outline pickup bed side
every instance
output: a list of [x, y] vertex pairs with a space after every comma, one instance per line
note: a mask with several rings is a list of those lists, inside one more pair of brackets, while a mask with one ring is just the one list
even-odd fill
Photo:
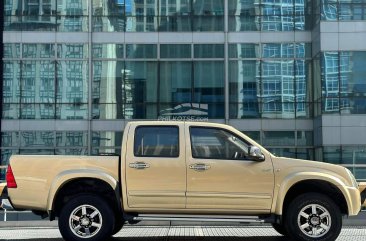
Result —
[[[55, 198], [60, 191], [68, 184], [69, 192], [75, 194], [82, 189], [86, 190], [88, 185], [84, 187], [78, 186], [71, 187], [70, 184], [82, 179], [98, 180], [102, 183], [108, 184], [112, 190], [116, 190], [118, 186], [118, 180], [119, 158], [107, 156], [90, 156], [86, 157], [80, 156], [31, 156], [13, 155], [10, 161], [17, 184], [19, 188], [8, 190], [11, 201], [14, 206], [19, 209], [26, 209], [48, 211], [53, 209]], [[52, 168], [49, 167], [52, 162]]]

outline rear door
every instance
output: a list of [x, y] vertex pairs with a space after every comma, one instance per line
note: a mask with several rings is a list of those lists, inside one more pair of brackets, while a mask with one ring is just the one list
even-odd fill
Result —
[[142, 125], [132, 124], [129, 131], [129, 136], [133, 137], [127, 141], [126, 168], [127, 200], [129, 208], [160, 209], [181, 209], [185, 208], [186, 175], [185, 162], [185, 157], [184, 124], [163, 125], [159, 123], [155, 125]]

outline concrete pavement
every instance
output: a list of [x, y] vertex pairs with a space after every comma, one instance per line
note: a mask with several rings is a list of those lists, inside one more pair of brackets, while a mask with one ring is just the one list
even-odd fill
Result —
[[[253, 226], [249, 227], [241, 226], [219, 226], [221, 227], [213, 226], [125, 226], [120, 232], [110, 239], [110, 241], [184, 241], [192, 240], [207, 241], [288, 241], [290, 240], [280, 235], [273, 229], [269, 227], [259, 227]], [[40, 241], [62, 241], [62, 239], [58, 229], [52, 228], [0, 228], [0, 241], [14, 240], [17, 241], [23, 240]], [[340, 236], [336, 241], [366, 241], [366, 227], [345, 227], [342, 231]]]

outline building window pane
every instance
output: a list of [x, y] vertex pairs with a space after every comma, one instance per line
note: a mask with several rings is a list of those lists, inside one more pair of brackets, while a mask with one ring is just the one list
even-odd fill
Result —
[[188, 103], [192, 102], [192, 62], [160, 62], [160, 102], [167, 103]]
[[125, 118], [132, 119], [130, 118], [141, 119], [147, 118], [147, 116], [157, 116], [157, 112], [156, 105], [158, 97], [158, 67], [157, 62], [133, 62], [127, 61], [125, 67], [125, 73], [123, 76], [123, 80], [121, 88], [122, 93], [119, 98], [121, 98], [121, 103], [126, 104], [123, 108], [125, 113]]
[[126, 58], [131, 59], [152, 59], [157, 58], [157, 45], [153, 44], [127, 44], [126, 47]]
[[169, 59], [169, 58], [173, 59], [178, 58], [186, 58], [190, 59], [191, 57], [191, 45], [185, 44], [179, 44], [181, 45], [175, 44], [161, 44], [160, 47], [160, 57], [163, 58]]
[[14, 131], [13, 132], [9, 131], [5, 131], [7, 132], [1, 132], [1, 141], [2, 147], [18, 147], [19, 145], [19, 133]]
[[3, 58], [5, 59], [10, 58], [8, 59], [16, 58], [20, 58], [20, 44], [16, 44], [4, 43], [3, 46]]
[[297, 146], [312, 146], [313, 144], [313, 132], [311, 131], [297, 131]]
[[198, 44], [194, 45], [194, 58], [224, 58], [224, 45], [220, 44]]
[[259, 45], [257, 44], [253, 44], [249, 43], [251, 44], [229, 44], [229, 58], [259, 58]]
[[55, 133], [51, 131], [22, 131], [20, 134], [20, 146], [23, 147], [38, 147], [36, 148], [43, 147], [54, 147], [54, 143]]
[[60, 131], [56, 132], [56, 146], [59, 147], [80, 147], [87, 146], [88, 144], [88, 134], [87, 132], [79, 131]]
[[84, 59], [88, 57], [88, 45], [86, 44], [58, 44], [57, 47], [57, 54], [58, 58], [67, 59]]
[[267, 150], [271, 152], [274, 155], [279, 157], [296, 158], [296, 149], [294, 148], [267, 148]]
[[57, 61], [57, 103], [71, 103], [80, 104], [88, 102], [88, 80], [89, 76], [88, 69], [88, 61]]
[[291, 131], [264, 131], [263, 134], [263, 145], [268, 146], [295, 146], [295, 132]]
[[121, 147], [122, 144], [122, 140], [123, 132], [100, 131], [95, 131], [93, 132], [92, 133], [92, 146], [95, 147]]
[[323, 147], [323, 161], [330, 163], [337, 164], [341, 164], [342, 162], [341, 153], [341, 149], [338, 145], [337, 147]]
[[124, 45], [122, 44], [93, 44], [92, 50], [92, 54], [93, 58], [97, 59], [101, 58], [108, 59], [123, 59], [124, 57]]

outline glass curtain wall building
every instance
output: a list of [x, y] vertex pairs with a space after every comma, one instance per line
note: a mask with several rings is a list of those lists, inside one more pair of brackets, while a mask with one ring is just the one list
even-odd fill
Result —
[[351, 169], [359, 180], [366, 180], [366, 133], [366, 10], [366, 0], [323, 0], [319, 1], [301, 0], [18, 0], [3, 0], [1, 8], [3, 13], [2, 50], [1, 158], [0, 165], [6, 165], [11, 154], [90, 155], [104, 153], [119, 153], [124, 125], [131, 120], [180, 119], [186, 117], [206, 118], [212, 121], [233, 125], [266, 147], [276, 155], [324, 161], [343, 165]]

